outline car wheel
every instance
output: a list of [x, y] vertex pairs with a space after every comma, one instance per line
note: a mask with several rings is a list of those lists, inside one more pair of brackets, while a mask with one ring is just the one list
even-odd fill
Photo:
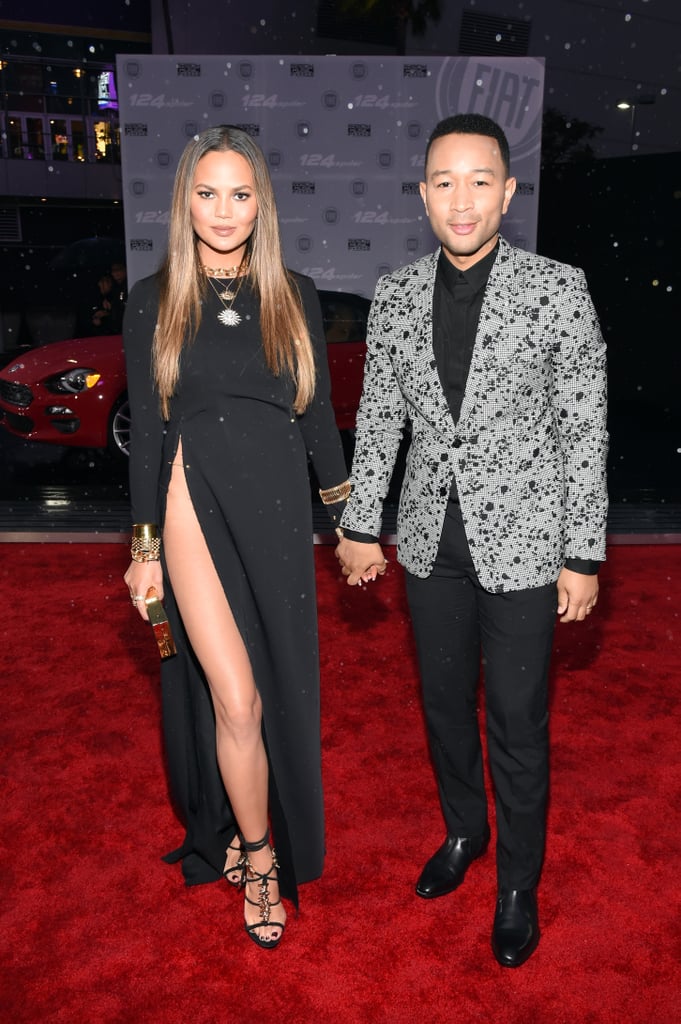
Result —
[[130, 432], [130, 409], [127, 394], [123, 394], [115, 403], [111, 413], [108, 437], [108, 448], [113, 455], [125, 457], [129, 456]]

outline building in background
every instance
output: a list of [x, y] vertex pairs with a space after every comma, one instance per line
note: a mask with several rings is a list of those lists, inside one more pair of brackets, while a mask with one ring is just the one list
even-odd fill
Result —
[[[114, 61], [116, 53], [239, 54], [391, 54], [541, 57], [546, 61], [546, 105], [570, 128], [573, 122], [593, 126], [592, 150], [598, 158], [681, 151], [681, 8], [676, 0], [555, 0], [550, 4], [535, 0], [511, 4], [504, 0], [439, 0], [439, 18], [426, 18], [417, 34], [413, 18], [396, 19], [394, 0], [302, 0], [301, 4], [281, 5], [278, 0], [223, 0], [218, 6], [211, 0], [114, 0], [99, 7], [91, 4], [85, 14], [80, 0], [64, 0], [57, 7], [49, 0], [27, 0], [22, 8], [23, 20], [0, 20], [0, 85], [2, 129], [0, 136], [0, 196], [23, 196], [116, 198], [116, 174], [106, 170], [119, 161], [119, 146]], [[47, 171], [43, 164], [50, 162], [81, 165], [78, 173], [63, 167]], [[381, 98], [362, 95], [364, 104]], [[16, 167], [16, 159], [34, 165]]]

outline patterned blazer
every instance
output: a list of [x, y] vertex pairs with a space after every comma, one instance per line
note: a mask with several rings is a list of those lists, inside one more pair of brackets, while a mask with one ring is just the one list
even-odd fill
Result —
[[567, 557], [604, 560], [607, 501], [605, 460], [607, 454], [605, 345], [582, 271], [512, 247], [503, 238], [485, 290], [468, 379], [458, 422], [453, 420], [437, 370], [432, 343], [432, 310], [438, 251], [379, 279], [370, 315], [363, 392], [357, 419], [357, 438], [352, 472], [353, 492], [341, 521], [345, 527], [379, 536], [383, 505], [403, 431], [409, 425], [411, 438], [397, 521], [398, 559], [414, 576], [427, 577], [436, 557], [453, 475], [456, 480], [462, 515], [474, 565], [483, 588], [497, 592], [540, 586], [555, 581]]

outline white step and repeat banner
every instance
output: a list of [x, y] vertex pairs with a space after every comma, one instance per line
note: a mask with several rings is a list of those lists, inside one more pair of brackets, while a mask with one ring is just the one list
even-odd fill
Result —
[[432, 129], [440, 119], [453, 113], [480, 112], [499, 122], [508, 135], [518, 189], [503, 225], [503, 234], [515, 245], [534, 250], [536, 241], [544, 71], [542, 58], [443, 58], [316, 56], [220, 56], [120, 55], [116, 64], [121, 126], [124, 210], [129, 283], [155, 271], [165, 251], [172, 182], [178, 159], [189, 138], [208, 126], [233, 123], [249, 132], [261, 146], [269, 164], [277, 198], [286, 262], [291, 268], [312, 276], [320, 287], [372, 296], [377, 277], [431, 251], [435, 246], [417, 187], [423, 175], [425, 145]]

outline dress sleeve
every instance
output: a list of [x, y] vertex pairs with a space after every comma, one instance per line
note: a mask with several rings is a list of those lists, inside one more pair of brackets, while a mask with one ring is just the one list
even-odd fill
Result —
[[123, 337], [126, 362], [128, 392], [131, 420], [129, 480], [132, 523], [158, 522], [158, 493], [164, 431], [164, 424], [160, 414], [158, 398], [153, 386], [151, 366], [152, 345], [158, 310], [158, 293], [155, 278], [147, 278], [134, 285], [127, 302], [123, 323]]
[[[316, 383], [314, 399], [298, 420], [308, 455], [322, 489], [326, 490], [344, 483], [348, 477], [348, 470], [330, 396], [331, 387], [326, 344], [319, 298], [312, 279], [299, 275], [294, 276], [299, 289], [314, 351], [316, 372]], [[346, 502], [339, 502], [325, 506], [333, 523], [337, 525]]]

